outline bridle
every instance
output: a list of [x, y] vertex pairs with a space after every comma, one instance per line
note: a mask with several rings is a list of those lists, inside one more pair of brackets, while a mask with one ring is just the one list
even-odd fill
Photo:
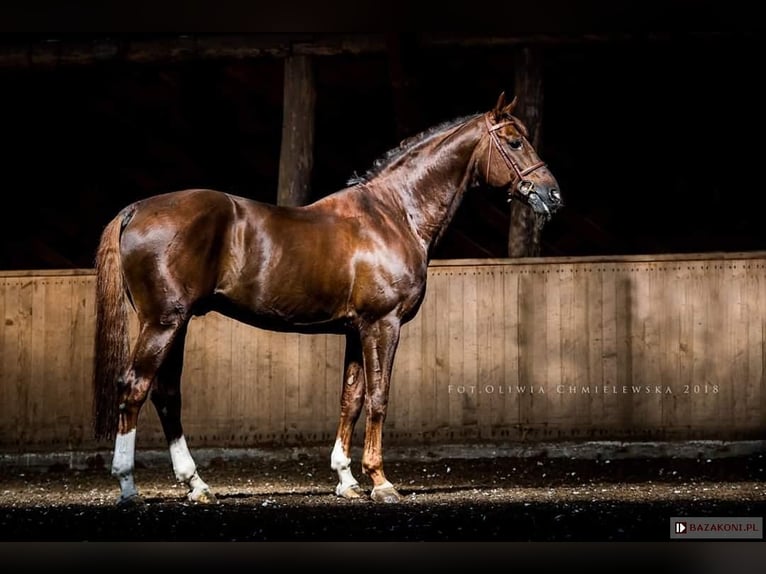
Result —
[[488, 145], [487, 170], [487, 181], [489, 181], [491, 159], [491, 155], [493, 147], [497, 149], [509, 169], [515, 176], [514, 180], [509, 188], [508, 195], [508, 201], [511, 201], [514, 187], [522, 196], [526, 197], [535, 188], [529, 181], [528, 185], [524, 185], [525, 180], [525, 176], [546, 165], [544, 161], [539, 161], [529, 166], [522, 168], [503, 146], [501, 141], [497, 134], [498, 130], [508, 125], [515, 124], [515, 120], [506, 120], [493, 124], [490, 118], [492, 112], [485, 114], [485, 121], [492, 145]]

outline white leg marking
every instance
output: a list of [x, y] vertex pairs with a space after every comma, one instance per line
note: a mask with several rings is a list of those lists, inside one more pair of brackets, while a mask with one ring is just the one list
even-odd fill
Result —
[[188, 483], [196, 471], [196, 466], [191, 456], [184, 435], [179, 438], [174, 440], [170, 443], [169, 448], [173, 469], [176, 477], [179, 482]]
[[331, 454], [331, 468], [337, 472], [339, 479], [339, 483], [336, 487], [336, 494], [341, 495], [346, 489], [359, 484], [353, 476], [350, 469], [351, 459], [344, 453], [341, 441], [337, 439]]
[[121, 494], [119, 499], [124, 500], [139, 495], [135, 486], [133, 474], [135, 462], [135, 451], [136, 429], [134, 429], [124, 434], [118, 434], [115, 440], [115, 446], [111, 474], [119, 480]]
[[193, 501], [205, 496], [205, 493], [209, 493], [209, 487], [199, 476], [196, 469], [196, 465], [190, 453], [184, 435], [172, 441], [169, 445], [170, 454], [175, 475], [178, 481], [188, 486], [189, 489], [188, 498]]

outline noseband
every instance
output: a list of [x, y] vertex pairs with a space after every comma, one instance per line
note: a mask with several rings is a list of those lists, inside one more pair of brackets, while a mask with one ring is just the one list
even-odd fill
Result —
[[518, 190], [521, 195], [526, 196], [534, 187], [521, 185], [525, 176], [546, 165], [544, 161], [539, 161], [522, 169], [521, 167], [503, 146], [496, 132], [504, 126], [516, 123], [512, 120], [506, 120], [493, 124], [490, 119], [490, 114], [485, 114], [485, 120], [488, 132], [493, 145], [488, 146], [487, 171], [487, 181], [489, 181], [489, 173], [491, 162], [491, 155], [493, 147], [497, 148], [506, 165], [515, 176], [508, 192], [508, 201], [511, 201], [514, 187], [518, 186]]

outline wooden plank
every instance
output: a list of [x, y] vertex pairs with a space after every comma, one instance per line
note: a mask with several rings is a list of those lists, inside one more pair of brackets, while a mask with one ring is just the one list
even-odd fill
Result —
[[475, 400], [463, 412], [462, 425], [471, 431], [471, 436], [478, 436], [479, 419], [480, 404], [495, 400], [494, 389], [488, 388], [478, 377], [477, 338], [478, 340], [477, 310], [478, 302], [476, 269], [465, 267], [461, 273], [462, 293], [459, 303], [462, 307], [462, 326], [458, 337], [462, 340], [455, 339], [455, 343], [461, 342], [462, 356], [462, 381], [464, 385], [476, 388]]
[[615, 426], [622, 426], [623, 414], [625, 410], [629, 408], [634, 412], [640, 412], [641, 394], [635, 392], [632, 383], [633, 372], [631, 336], [632, 324], [631, 308], [632, 304], [632, 282], [622, 266], [610, 265], [607, 272], [611, 277], [612, 288], [614, 293], [614, 308], [615, 364], [617, 371], [615, 375], [615, 383], [620, 403], [618, 411], [620, 419], [615, 422]]
[[[757, 261], [755, 267], [755, 272], [758, 279], [758, 311], [757, 316], [760, 317], [760, 333], [756, 336], [760, 342], [760, 354], [756, 352], [752, 354], [756, 357], [751, 360], [751, 367], [754, 362], [760, 361], [760, 370], [756, 365], [755, 372], [761, 374], [754, 380], [758, 387], [758, 401], [753, 401], [755, 405], [759, 405], [758, 416], [758, 421], [763, 421], [766, 410], [766, 314], [763, 313], [763, 309], [766, 309], [766, 280], [763, 279], [766, 268], [766, 263], [762, 261]], [[753, 434], [757, 437], [760, 430], [755, 433], [748, 429]], [[763, 422], [759, 422], [758, 424], [759, 428]]]
[[555, 439], [555, 428], [561, 426], [560, 419], [551, 407], [552, 398], [556, 393], [556, 388], [562, 377], [562, 319], [560, 274], [551, 272], [552, 268], [546, 268], [540, 276], [543, 282], [541, 286], [545, 293], [544, 319], [545, 325], [545, 333], [544, 346], [542, 351], [546, 357], [538, 363], [544, 376], [542, 383], [546, 395], [533, 395], [539, 399], [536, 408], [536, 417], [542, 428], [543, 436], [547, 440]]
[[[642, 339], [646, 354], [646, 361], [644, 366], [646, 377], [646, 385], [663, 387], [664, 382], [662, 374], [664, 365], [664, 359], [662, 355], [664, 338], [662, 333], [663, 323], [666, 311], [665, 306], [666, 283], [662, 277], [662, 265], [658, 263], [642, 266], [646, 288], [644, 295], [647, 307], [643, 327]], [[651, 393], [645, 403], [645, 409], [643, 413], [647, 418], [643, 421], [638, 421], [644, 428], [661, 427], [668, 423], [663, 410], [664, 403], [661, 394]]]
[[478, 389], [466, 380], [464, 367], [465, 359], [465, 332], [468, 326], [464, 315], [465, 309], [463, 304], [465, 283], [462, 268], [456, 268], [447, 272], [448, 280], [445, 312], [437, 317], [437, 329], [440, 318], [449, 338], [446, 343], [447, 355], [446, 368], [447, 382], [450, 388], [464, 387], [467, 391], [459, 395], [460, 401], [450, 401], [447, 425], [452, 428], [465, 429], [465, 422], [475, 420], [474, 414], [478, 398]]
[[747, 363], [747, 374], [746, 383], [740, 385], [740, 392], [745, 396], [745, 412], [739, 426], [744, 430], [756, 426], [765, 414], [761, 409], [762, 383], [764, 378], [763, 365], [764, 361], [763, 352], [763, 326], [766, 321], [762, 312], [764, 308], [764, 280], [763, 276], [764, 266], [753, 263], [745, 263], [744, 267], [745, 273], [743, 289], [743, 296], [745, 303], [746, 326], [743, 330], [745, 352]]
[[326, 339], [327, 361], [325, 368], [325, 380], [324, 384], [326, 421], [323, 430], [324, 439], [330, 448], [334, 443], [335, 436], [340, 414], [340, 394], [343, 381], [343, 371], [345, 347], [345, 337], [338, 335], [328, 335]]
[[[29, 383], [25, 389], [27, 405], [26, 436], [28, 442], [31, 447], [37, 449], [46, 449], [45, 443], [46, 431], [50, 432], [52, 426], [50, 417], [54, 414], [49, 411], [48, 403], [53, 397], [50, 392], [51, 387], [49, 364], [56, 360], [56, 355], [61, 353], [55, 349], [46, 347], [49, 341], [45, 334], [50, 334], [52, 328], [46, 322], [49, 311], [46, 304], [46, 294], [48, 290], [49, 280], [45, 279], [41, 281], [35, 281], [31, 287], [30, 318], [30, 378]], [[49, 435], [51, 441], [56, 440]]]
[[[503, 336], [503, 348], [502, 361], [503, 381], [506, 388], [510, 389], [503, 404], [493, 408], [492, 425], [498, 427], [509, 427], [517, 429], [515, 438], [521, 437], [522, 411], [521, 394], [519, 390], [522, 385], [521, 371], [522, 355], [525, 351], [522, 347], [520, 336], [520, 330], [521, 320], [519, 302], [519, 297], [521, 278], [520, 270], [504, 267], [500, 275], [503, 298], [502, 308], [503, 312], [501, 321]], [[505, 438], [506, 434], [500, 437]]]
[[2, 442], [12, 441], [14, 431], [18, 428], [14, 419], [15, 414], [12, 408], [13, 379], [17, 372], [14, 366], [17, 349], [17, 338], [16, 333], [18, 329], [16, 312], [18, 295], [17, 290], [10, 286], [18, 280], [0, 277], [0, 336], [0, 437], [4, 437]]
[[582, 374], [578, 366], [583, 349], [578, 349], [578, 342], [584, 341], [582, 326], [584, 326], [584, 316], [581, 312], [582, 307], [577, 304], [580, 298], [576, 290], [575, 274], [571, 267], [558, 267], [555, 275], [550, 278], [558, 282], [559, 330], [559, 351], [561, 364], [558, 372], [549, 382], [550, 422], [559, 433], [558, 439], [568, 430], [573, 433], [579, 422], [577, 406], [580, 402], [567, 391], [571, 388], [576, 388], [582, 384]]
[[[652, 426], [661, 417], [653, 402], [653, 389], [657, 381], [650, 380], [648, 366], [649, 355], [647, 347], [647, 322], [651, 321], [652, 311], [649, 279], [651, 274], [643, 267], [638, 265], [630, 268], [629, 276], [631, 281], [630, 298], [628, 313], [631, 321], [627, 335], [630, 341], [629, 351], [631, 359], [631, 370], [629, 380], [630, 386], [640, 390], [632, 402], [633, 409], [631, 413], [624, 413], [625, 419], [623, 424], [632, 424], [633, 412], [640, 413], [647, 425]], [[649, 392], [642, 392], [648, 388]]]
[[[562, 400], [566, 401], [568, 411], [572, 414], [571, 423], [587, 429], [596, 426], [591, 411], [591, 403], [583, 398], [581, 390], [591, 385], [591, 376], [589, 356], [592, 343], [592, 335], [590, 329], [590, 311], [592, 306], [588, 294], [588, 288], [590, 276], [587, 266], [579, 265], [569, 266], [572, 279], [572, 315], [570, 337], [572, 341], [571, 346], [571, 362], [568, 370], [573, 372], [570, 378], [561, 380], [563, 396]], [[573, 434], [578, 431], [572, 429]]]
[[417, 387], [411, 380], [414, 376], [412, 368], [416, 362], [412, 360], [415, 343], [420, 344], [419, 338], [415, 341], [412, 329], [412, 322], [402, 325], [398, 347], [394, 358], [389, 395], [388, 415], [386, 421], [386, 429], [390, 432], [398, 434], [401, 429], [407, 428], [411, 420], [410, 408], [413, 402], [413, 397]]
[[87, 276], [74, 276], [70, 279], [72, 284], [72, 298], [71, 359], [71, 373], [70, 377], [74, 396], [78, 398], [70, 404], [71, 419], [70, 440], [74, 448], [81, 448], [90, 443], [92, 438], [92, 403], [93, 393], [92, 384], [94, 349], [95, 323], [91, 320], [95, 315], [95, 278]]
[[282, 440], [291, 431], [295, 429], [290, 408], [296, 401], [297, 384], [295, 374], [295, 360], [297, 356], [297, 342], [294, 337], [286, 333], [268, 333], [271, 355], [269, 383], [271, 388], [271, 414], [269, 427], [275, 440]]
[[599, 269], [596, 265], [588, 265], [582, 270], [586, 275], [586, 297], [588, 301], [588, 315], [587, 320], [589, 337], [588, 360], [588, 383], [587, 387], [577, 389], [580, 399], [589, 401], [590, 419], [587, 423], [603, 430], [611, 430], [605, 422], [606, 416], [603, 392], [603, 387], [606, 382], [604, 369], [603, 316], [603, 295], [602, 280]]
[[[204, 407], [212, 398], [215, 389], [210, 389], [211, 369], [210, 361], [207, 361], [206, 348], [210, 344], [208, 328], [209, 316], [192, 318], [189, 325], [185, 347], [184, 368], [182, 375], [181, 386], [182, 407], [181, 420], [187, 441], [191, 444], [204, 444], [208, 439], [210, 432], [208, 425], [210, 412]], [[135, 342], [135, 337], [130, 339]]]
[[30, 423], [34, 420], [34, 405], [30, 398], [30, 389], [34, 383], [36, 350], [33, 346], [34, 342], [34, 323], [39, 321], [40, 317], [34, 318], [33, 313], [34, 292], [37, 288], [35, 280], [29, 279], [19, 280], [17, 321], [19, 322], [15, 386], [16, 390], [14, 403], [17, 410], [15, 418], [18, 426], [16, 437], [20, 450], [33, 450], [34, 446], [31, 441], [35, 433], [30, 427]]
[[730, 351], [728, 347], [726, 334], [729, 327], [730, 301], [729, 285], [725, 262], [715, 261], [705, 265], [704, 288], [701, 303], [704, 307], [704, 330], [699, 336], [704, 345], [702, 349], [696, 349], [698, 358], [701, 354], [697, 380], [710, 385], [714, 392], [702, 401], [693, 404], [693, 419], [695, 423], [706, 420], [715, 415], [718, 410], [728, 413], [732, 412], [730, 407], [731, 395], [729, 368]]
[[241, 335], [251, 341], [249, 348], [249, 357], [242, 362], [244, 370], [240, 383], [245, 386], [244, 392], [249, 409], [248, 441], [250, 446], [258, 446], [267, 442], [267, 436], [271, 429], [271, 421], [272, 395], [274, 391], [270, 374], [272, 359], [269, 338], [260, 330], [253, 327], [246, 327]]
[[304, 205], [309, 202], [311, 191], [311, 181], [314, 157], [314, 134], [316, 90], [314, 84], [313, 65], [311, 57], [303, 55], [293, 55], [284, 60], [283, 117], [277, 198], [277, 205], [293, 206]]
[[[452, 276], [448, 270], [434, 274], [432, 295], [434, 300], [431, 336], [435, 341], [433, 358], [434, 364], [434, 382], [433, 386], [434, 400], [434, 410], [430, 432], [440, 428], [449, 428], [451, 420], [450, 413], [456, 409], [461, 408], [465, 389], [460, 393], [460, 387], [455, 386], [454, 375], [450, 375], [451, 367], [451, 352], [449, 322], [455, 319], [450, 307], [450, 292]], [[448, 392], [444, 392], [445, 385]], [[453, 408], [453, 404], [459, 405]]]
[[502, 369], [503, 344], [502, 317], [505, 312], [502, 306], [503, 298], [502, 283], [497, 281], [499, 276], [493, 268], [475, 271], [475, 292], [470, 295], [475, 298], [476, 356], [475, 370], [477, 385], [493, 391], [486, 395], [486, 399], [479, 402], [476, 413], [478, 430], [480, 438], [491, 438], [493, 426], [492, 414], [494, 406], [505, 410], [502, 406], [507, 395], [507, 390], [504, 385]]
[[735, 426], [739, 426], [747, 419], [748, 407], [748, 394], [746, 381], [748, 381], [748, 369], [747, 344], [749, 311], [748, 291], [746, 283], [747, 270], [745, 262], [732, 262], [727, 267], [729, 274], [729, 279], [727, 283], [732, 291], [732, 296], [730, 300], [731, 312], [728, 336], [731, 347], [730, 371], [731, 375], [729, 383], [731, 387], [732, 409], [732, 420], [737, 421]]
[[[676, 346], [677, 358], [677, 366], [676, 379], [672, 385], [673, 395], [664, 396], [663, 405], [674, 407], [674, 420], [682, 424], [685, 420], [698, 427], [700, 423], [709, 425], [711, 421], [693, 421], [693, 401], [678, 400], [678, 392], [689, 388], [694, 389], [698, 383], [693, 377], [694, 339], [694, 324], [696, 320], [694, 300], [703, 294], [692, 291], [696, 284], [695, 277], [698, 272], [698, 264], [689, 262], [678, 264], [676, 272], [669, 275], [674, 281], [666, 287], [675, 291], [677, 295], [677, 305], [676, 314], [678, 325], [678, 341]], [[694, 403], [699, 399], [692, 397]]]
[[716, 276], [720, 274], [707, 262], [694, 263], [695, 270], [692, 274], [686, 303], [692, 307], [688, 312], [692, 315], [691, 370], [688, 381], [682, 381], [680, 388], [674, 389], [674, 400], [681, 405], [688, 403], [689, 407], [682, 410], [681, 421], [685, 420], [694, 427], [702, 426], [707, 418], [704, 403], [690, 401], [686, 389], [686, 385], [698, 384], [712, 396], [720, 383], [716, 378], [714, 359], [720, 333], [720, 283]]
[[[679, 362], [680, 322], [679, 309], [680, 305], [679, 278], [680, 263], [665, 264], [659, 268], [660, 272], [658, 276], [659, 286], [659, 291], [658, 295], [662, 304], [656, 311], [659, 323], [660, 349], [660, 383], [663, 387], [678, 388]], [[662, 401], [662, 425], [671, 428], [675, 428], [679, 425], [673, 401]]]
[[72, 300], [71, 285], [60, 278], [49, 278], [40, 283], [42, 290], [34, 304], [42, 312], [43, 322], [40, 334], [40, 340], [43, 346], [35, 361], [41, 363], [41, 377], [35, 389], [36, 400], [39, 405], [38, 422], [35, 426], [42, 432], [34, 441], [47, 449], [67, 448], [68, 443], [71, 402], [78, 398], [72, 393], [71, 382], [71, 365], [70, 358], [72, 354], [70, 331], [62, 329], [61, 325], [72, 325], [71, 304]]
[[419, 385], [420, 392], [416, 394], [420, 407], [420, 422], [412, 427], [415, 437], [424, 438], [426, 433], [437, 426], [438, 401], [439, 393], [448, 400], [456, 400], [448, 387], [447, 392], [438, 387], [439, 365], [440, 358], [438, 354], [436, 321], [438, 293], [441, 285], [441, 272], [437, 269], [429, 270], [427, 289], [417, 320], [421, 321], [420, 351], [419, 355], [422, 359], [421, 379]]
[[[618, 385], [619, 367], [617, 363], [617, 305], [615, 289], [615, 275], [611, 266], [603, 265], [598, 267], [598, 274], [601, 284], [601, 367], [603, 375], [601, 400], [603, 404], [603, 411], [602, 418], [603, 424], [609, 428], [619, 428], [623, 424], [626, 410], [633, 414], [634, 408], [632, 397], [623, 395]], [[634, 419], [633, 424], [639, 422]]]
[[229, 319], [231, 343], [230, 348], [231, 371], [230, 378], [230, 403], [231, 407], [228, 425], [230, 429], [230, 445], [235, 446], [246, 446], [250, 443], [249, 439], [255, 431], [255, 422], [258, 418], [258, 409], [259, 393], [253, 383], [258, 379], [259, 370], [257, 362], [258, 346], [258, 337], [252, 337], [250, 332], [252, 328], [240, 322]]
[[321, 435], [322, 431], [335, 421], [337, 413], [329, 413], [325, 411], [324, 406], [327, 354], [327, 339], [325, 335], [319, 334], [315, 335], [305, 335], [302, 339], [303, 343], [302, 350], [307, 354], [301, 358], [299, 368], [301, 373], [299, 427], [307, 440], [317, 441]]
[[537, 400], [540, 390], [546, 388], [546, 352], [547, 336], [546, 309], [547, 301], [543, 274], [541, 269], [530, 267], [519, 274], [518, 304], [519, 314], [518, 336], [519, 348], [519, 392], [520, 422], [524, 433], [523, 440], [539, 438], [540, 425], [545, 421], [547, 413], [541, 407], [546, 399], [543, 395]]

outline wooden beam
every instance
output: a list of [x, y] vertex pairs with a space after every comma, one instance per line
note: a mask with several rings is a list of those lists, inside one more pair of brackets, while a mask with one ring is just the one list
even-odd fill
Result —
[[543, 51], [540, 47], [526, 45], [518, 48], [516, 52], [516, 57], [514, 91], [519, 100], [515, 113], [525, 124], [529, 131], [529, 142], [540, 152], [542, 137], [542, 123], [544, 94], [543, 85]]
[[[516, 57], [514, 91], [519, 100], [515, 113], [525, 124], [529, 131], [529, 141], [541, 155], [543, 95], [543, 56], [541, 47], [524, 45], [518, 48]], [[538, 223], [537, 216], [527, 204], [517, 200], [510, 203], [510, 224], [508, 236], [508, 257], [527, 257], [540, 255], [541, 237], [543, 226]]]
[[291, 206], [303, 205], [309, 202], [313, 165], [314, 115], [316, 94], [311, 57], [304, 55], [294, 55], [285, 59], [284, 72], [283, 119], [277, 199], [277, 204]]
[[[0, 68], [28, 68], [87, 65], [111, 61], [121, 61], [135, 63], [158, 63], [204, 59], [241, 59], [265, 57], [287, 58], [292, 55], [331, 56], [346, 54], [383, 53], [390, 47], [384, 34], [291, 34], [253, 34], [247, 35], [179, 35], [149, 39], [96, 37], [89, 41], [63, 39], [55, 37], [0, 46]], [[667, 41], [679, 37], [686, 39], [710, 37], [711, 33], [679, 32], [675, 34], [659, 33], [572, 34], [487, 36], [424, 33], [418, 37], [421, 48], [532, 46], [558, 44], [609, 43], [629, 42], [638, 40], [658, 42]]]

